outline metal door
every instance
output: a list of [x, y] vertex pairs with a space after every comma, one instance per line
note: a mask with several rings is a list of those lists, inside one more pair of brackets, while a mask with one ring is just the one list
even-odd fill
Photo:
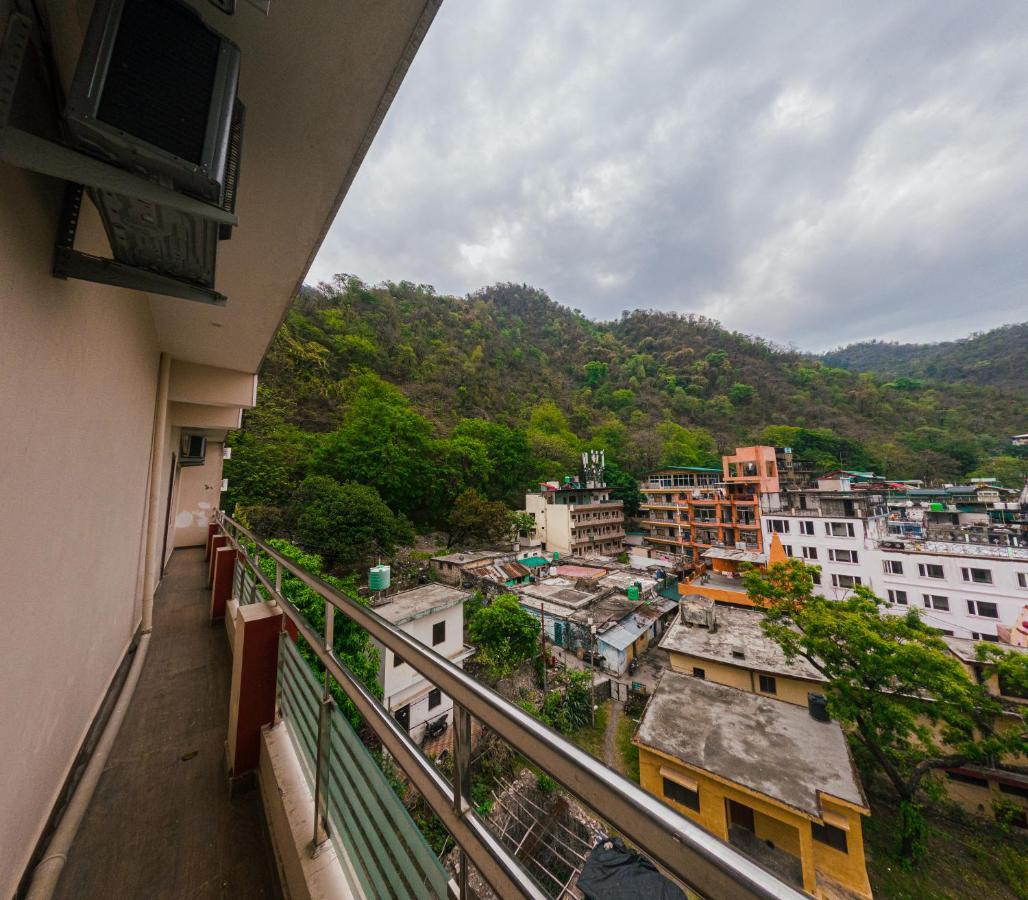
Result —
[[611, 695], [612, 699], [624, 702], [628, 700], [629, 687], [628, 684], [612, 680], [611, 679], [610, 684]]

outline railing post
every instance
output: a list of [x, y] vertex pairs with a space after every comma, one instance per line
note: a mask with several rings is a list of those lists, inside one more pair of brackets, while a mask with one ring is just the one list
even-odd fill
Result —
[[[330, 689], [331, 676], [326, 666], [324, 673], [324, 684], [319, 713], [316, 754], [315, 787], [315, 820], [311, 851], [314, 856], [328, 838], [327, 823], [327, 796], [330, 773], [329, 769], [331, 713], [334, 703]], [[325, 600], [325, 651], [331, 654], [334, 641], [334, 605]]]
[[[454, 813], [458, 816], [463, 816], [471, 801], [471, 720], [468, 711], [461, 705], [455, 703], [453, 725], [454, 729], [453, 744], [454, 773], [453, 780], [453, 803]], [[460, 898], [464, 900], [468, 895], [468, 861], [466, 853], [460, 849], [459, 870], [457, 878]]]

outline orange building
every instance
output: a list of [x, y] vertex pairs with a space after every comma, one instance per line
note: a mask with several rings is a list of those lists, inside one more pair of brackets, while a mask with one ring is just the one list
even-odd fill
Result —
[[649, 473], [638, 485], [646, 500], [641, 505], [645, 547], [656, 553], [680, 560], [686, 567], [700, 565], [704, 551], [715, 547], [760, 552], [764, 550], [759, 518], [759, 497], [761, 493], [779, 491], [778, 471], [774, 448], [766, 445], [737, 448], [735, 455], [722, 457], [722, 468], [692, 467], [666, 467]]

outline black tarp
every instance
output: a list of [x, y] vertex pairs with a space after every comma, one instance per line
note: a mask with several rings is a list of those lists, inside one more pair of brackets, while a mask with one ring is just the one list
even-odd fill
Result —
[[592, 850], [578, 880], [578, 886], [587, 900], [623, 900], [627, 898], [643, 897], [647, 900], [686, 900], [686, 894], [672, 882], [661, 874], [650, 860], [628, 849], [618, 837], [602, 839]]

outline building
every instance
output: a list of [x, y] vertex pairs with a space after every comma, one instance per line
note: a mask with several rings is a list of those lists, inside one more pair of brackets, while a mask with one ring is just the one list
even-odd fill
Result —
[[872, 897], [864, 860], [862, 817], [871, 813], [854, 769], [845, 736], [837, 723], [815, 719], [806, 708], [679, 673], [666, 672], [649, 702], [633, 741], [639, 749], [641, 786], [721, 839], [743, 848], [782, 878], [816, 897]]
[[679, 616], [669, 625], [659, 645], [668, 652], [672, 671], [806, 707], [811, 693], [823, 694], [824, 678], [810, 662], [801, 656], [789, 661], [777, 643], [765, 635], [761, 627], [762, 615], [759, 611], [717, 604], [711, 600], [694, 596], [681, 599]]
[[[463, 642], [463, 605], [470, 595], [465, 592], [443, 585], [427, 585], [393, 595], [384, 603], [375, 607], [374, 612], [460, 667], [475, 651]], [[379, 652], [379, 681], [383, 689], [383, 704], [415, 740], [420, 740], [427, 724], [444, 717], [448, 725], [452, 719], [453, 701], [423, 677], [401, 657], [376, 642]]]
[[644, 543], [650, 553], [686, 568], [699, 565], [704, 552], [713, 547], [732, 548], [760, 552], [765, 548], [759, 522], [759, 497], [764, 493], [779, 490], [778, 463], [775, 449], [766, 445], [737, 448], [735, 455], [723, 457], [721, 469], [701, 467], [668, 467], [649, 473], [638, 485], [645, 498], [641, 506]]
[[1011, 444], [1014, 446], [1028, 446], [1028, 432], [1011, 436]]
[[624, 549], [624, 503], [614, 498], [603, 477], [604, 471], [603, 450], [583, 453], [583, 472], [581, 477], [566, 476], [562, 482], [548, 482], [540, 485], [540, 490], [526, 495], [525, 510], [534, 516], [536, 524], [530, 539], [538, 542], [541, 552], [563, 556], [618, 556]]
[[480, 570], [484, 571], [497, 560], [512, 556], [501, 551], [485, 550], [475, 551], [456, 552], [450, 554], [432, 557], [430, 561], [430, 567], [437, 580], [456, 586], [462, 586], [466, 577], [475, 577]]

